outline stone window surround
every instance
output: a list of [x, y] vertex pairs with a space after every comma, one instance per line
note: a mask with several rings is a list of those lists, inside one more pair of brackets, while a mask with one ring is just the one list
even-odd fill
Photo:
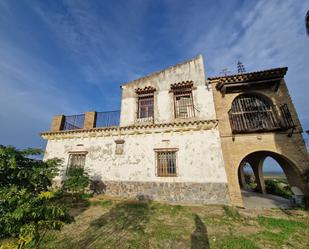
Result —
[[116, 139], [118, 140], [115, 140], [116, 145], [115, 152], [116, 155], [123, 155], [124, 153], [124, 146], [125, 140], [121, 139]]

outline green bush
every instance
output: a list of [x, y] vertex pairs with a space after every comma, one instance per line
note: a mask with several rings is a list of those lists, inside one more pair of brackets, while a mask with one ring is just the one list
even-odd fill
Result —
[[70, 167], [72, 168], [69, 168], [65, 179], [63, 185], [63, 190], [68, 193], [70, 193], [73, 195], [79, 195], [84, 194], [86, 188], [89, 186], [90, 182], [90, 178], [87, 171], [82, 168], [74, 167]]
[[57, 175], [61, 160], [55, 159], [44, 161], [31, 158], [34, 155], [40, 155], [42, 151], [34, 149], [18, 150], [10, 146], [7, 147], [0, 145], [0, 238], [14, 238], [12, 243], [17, 243], [16, 247], [21, 248], [26, 244], [31, 242], [35, 242], [37, 248], [40, 242], [48, 230], [60, 230], [65, 223], [70, 223], [73, 219], [68, 213], [66, 209], [58, 201], [59, 195], [54, 193], [51, 188], [53, 178]]
[[270, 180], [265, 180], [266, 192], [269, 194], [277, 195], [287, 199], [291, 197], [292, 195], [292, 193], [289, 186], [287, 185], [284, 187], [280, 186], [280, 181], [278, 181], [274, 179], [268, 179]]

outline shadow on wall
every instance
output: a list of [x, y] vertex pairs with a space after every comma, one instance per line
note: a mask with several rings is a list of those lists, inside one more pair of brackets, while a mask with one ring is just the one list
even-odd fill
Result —
[[210, 247], [209, 245], [209, 241], [206, 227], [203, 222], [198, 215], [195, 215], [195, 229], [191, 235], [191, 249], [209, 249]]

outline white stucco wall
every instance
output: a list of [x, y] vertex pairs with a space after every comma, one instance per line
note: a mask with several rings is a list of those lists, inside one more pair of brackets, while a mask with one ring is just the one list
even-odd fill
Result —
[[157, 89], [154, 94], [154, 118], [155, 123], [165, 123], [177, 121], [174, 117], [174, 111], [173, 94], [171, 91], [171, 84], [178, 83], [184, 81], [193, 81], [193, 90], [192, 92], [194, 105], [197, 111], [195, 119], [202, 119], [207, 120], [216, 118], [212, 93], [210, 86], [206, 86], [203, 60], [202, 56], [198, 56], [198, 57], [178, 65], [171, 67], [167, 69], [133, 81], [122, 86], [122, 91], [121, 114], [120, 125], [125, 126], [134, 125], [137, 115], [137, 111], [138, 105], [137, 101], [138, 97], [134, 89], [151, 86]]
[[[79, 150], [88, 152], [86, 159], [86, 167], [91, 174], [104, 180], [123, 181], [140, 181], [173, 182], [216, 182], [227, 183], [218, 131], [215, 127], [214, 129], [188, 130], [164, 132], [163, 130], [150, 130], [141, 134], [105, 135], [99, 132], [93, 133], [84, 132], [73, 134], [68, 136], [58, 135], [49, 138], [46, 149], [45, 159], [57, 157], [65, 159], [62, 170], [65, 170], [68, 162], [69, 152], [77, 151]], [[177, 177], [156, 177], [156, 171], [155, 150], [160, 148], [177, 148]], [[125, 140], [124, 147], [124, 155], [115, 155], [116, 139], [121, 139]]]

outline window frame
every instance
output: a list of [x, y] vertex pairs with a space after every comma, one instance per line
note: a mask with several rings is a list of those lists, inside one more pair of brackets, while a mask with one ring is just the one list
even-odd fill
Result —
[[[86, 151], [76, 151], [72, 152], [69, 152], [68, 161], [67, 160], [66, 176], [70, 168], [75, 167], [75, 168], [79, 168], [79, 167], [84, 169], [85, 168], [86, 160], [86, 156], [88, 152]], [[82, 156], [83, 158], [83, 163], [82, 161], [81, 165], [73, 165], [71, 164], [72, 160], [72, 156], [73, 157], [76, 156]]]
[[[180, 89], [176, 91], [173, 91], [174, 109], [174, 117], [177, 119], [186, 119], [195, 118], [196, 114], [195, 113], [194, 103], [192, 90], [191, 88], [189, 89]], [[186, 105], [181, 106], [179, 105], [180, 104], [176, 105], [181, 101], [176, 99], [180, 97], [186, 97], [184, 96], [189, 96], [189, 99], [188, 97], [190, 103]], [[187, 108], [186, 109], [186, 113], [183, 117], [181, 114], [180, 109], [183, 107]]]
[[[179, 175], [178, 168], [178, 149], [176, 148], [165, 148], [161, 149], [154, 149], [155, 153], [155, 175], [158, 177], [176, 177]], [[168, 172], [170, 167], [169, 168], [168, 162], [165, 166], [159, 165], [159, 155], [163, 153], [168, 154], [172, 154], [173, 156], [172, 160], [174, 160], [173, 165], [174, 163], [173, 169], [174, 167], [174, 173], [170, 173]], [[163, 167], [163, 171], [162, 169]]]
[[[154, 95], [153, 93], [151, 94], [140, 94], [138, 95], [137, 104], [137, 120], [140, 121], [152, 121], [154, 118]], [[141, 110], [142, 107], [146, 107], [147, 111], [144, 113], [147, 113], [147, 115], [143, 117], [142, 117], [141, 113], [142, 114]], [[143, 101], [147, 101], [151, 100], [151, 105], [149, 103], [145, 105], [141, 105], [142, 100]], [[150, 108], [148, 108], [152, 105], [152, 111], [149, 111]]]

